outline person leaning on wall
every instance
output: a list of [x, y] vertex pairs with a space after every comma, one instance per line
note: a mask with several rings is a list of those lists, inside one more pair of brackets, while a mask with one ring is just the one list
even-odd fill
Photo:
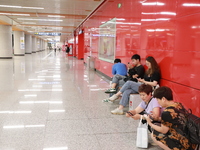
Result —
[[[151, 116], [152, 122], [160, 122], [161, 108], [161, 107], [158, 103], [156, 99], [152, 97], [152, 93], [153, 91], [152, 86], [145, 84], [141, 84], [138, 89], [138, 91], [142, 100], [142, 102], [133, 110], [128, 111], [126, 114], [127, 117], [130, 117], [134, 119], [135, 120], [139, 120], [141, 118], [141, 114], [143, 117], [143, 121], [141, 122], [145, 123], [146, 121], [144, 116], [142, 115], [146, 114]], [[149, 130], [151, 131], [150, 127]]]
[[158, 103], [165, 109], [162, 113], [161, 116], [161, 126], [156, 125], [152, 123], [150, 118], [148, 115], [146, 118], [147, 121], [153, 130], [152, 135], [151, 135], [154, 142], [158, 145], [165, 150], [172, 150], [170, 149], [177, 150], [194, 150], [196, 146], [196, 145], [190, 143], [188, 138], [184, 136], [177, 132], [177, 129], [182, 130], [184, 133], [184, 128], [186, 121], [186, 116], [180, 113], [186, 109], [184, 109], [182, 104], [177, 102], [173, 102], [173, 95], [172, 91], [169, 87], [163, 86], [158, 88], [154, 91], [154, 92], [153, 96], [157, 99]]
[[143, 79], [141, 78], [137, 78], [138, 82], [128, 81], [123, 85], [119, 92], [115, 94], [111, 97], [108, 99], [113, 102], [115, 100], [119, 98], [122, 93], [122, 97], [119, 104], [120, 104], [118, 108], [114, 109], [111, 113], [117, 115], [122, 115], [123, 113], [123, 108], [127, 105], [129, 101], [129, 97], [131, 93], [138, 93], [138, 87], [142, 84], [147, 84], [153, 87], [157, 86], [159, 83], [161, 77], [160, 72], [159, 66], [158, 65], [155, 59], [151, 56], [150, 56], [146, 58], [146, 64], [148, 68], [146, 71]]
[[132, 63], [130, 64], [129, 62], [128, 67], [128, 73], [126, 75], [128, 76], [124, 76], [118, 75], [113, 76], [112, 80], [112, 84], [110, 89], [106, 90], [105, 93], [116, 93], [117, 91], [116, 87], [117, 87], [121, 88], [125, 83], [125, 82], [129, 80], [137, 82], [137, 79], [135, 78], [142, 78], [144, 75], [145, 70], [143, 64], [142, 66], [140, 60], [140, 55], [136, 54], [134, 54], [131, 58]]

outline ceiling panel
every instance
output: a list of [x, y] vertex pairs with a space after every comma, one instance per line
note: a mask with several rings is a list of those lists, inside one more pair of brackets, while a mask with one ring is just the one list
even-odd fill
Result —
[[[73, 34], [74, 29], [95, 9], [105, 0], [42, 0], [44, 1], [38, 0], [0, 0], [0, 15], [6, 16], [16, 22], [16, 25], [13, 25], [13, 30], [23, 30], [29, 32], [30, 34], [34, 34], [34, 32], [61, 32], [61, 40], [69, 39]], [[0, 25], [2, 21], [4, 20], [0, 20]], [[46, 37], [41, 37], [44, 38]]]

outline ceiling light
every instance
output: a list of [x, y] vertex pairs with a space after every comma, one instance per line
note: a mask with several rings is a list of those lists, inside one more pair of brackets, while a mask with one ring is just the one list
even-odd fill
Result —
[[20, 6], [6, 5], [0, 5], [0, 7], [7, 7], [14, 8], [18, 8], [31, 9], [43, 9], [45, 8], [39, 7], [28, 7]]
[[37, 24], [34, 22], [23, 22], [20, 24]]
[[56, 17], [61, 18], [65, 18], [65, 16], [55, 15], [48, 15], [48, 17]]
[[0, 13], [0, 15], [9, 15], [16, 16], [14, 15], [19, 16], [30, 16], [30, 14], [20, 14], [8, 13]]
[[52, 19], [38, 19], [24, 18], [16, 18], [19, 20], [28, 20], [41, 21], [56, 21], [60, 22], [64, 20]]

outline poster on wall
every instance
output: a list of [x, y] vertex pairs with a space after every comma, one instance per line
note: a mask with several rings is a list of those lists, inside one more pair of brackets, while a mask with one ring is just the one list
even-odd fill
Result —
[[24, 49], [25, 47], [24, 41], [24, 37], [20, 37], [20, 49]]
[[115, 53], [116, 37], [116, 18], [113, 19], [105, 23], [99, 27], [99, 43], [98, 54], [98, 58], [105, 61], [113, 63], [115, 58]]

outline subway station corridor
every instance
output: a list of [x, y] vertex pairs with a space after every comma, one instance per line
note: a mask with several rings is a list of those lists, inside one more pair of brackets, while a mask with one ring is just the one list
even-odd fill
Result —
[[[138, 122], [124, 116], [113, 115], [109, 112], [118, 106], [118, 100], [114, 104], [106, 103], [102, 103], [102, 100], [108, 96], [104, 92], [109, 86], [109, 81], [94, 71], [88, 68], [84, 65], [83, 60], [79, 60], [73, 57], [67, 57], [64, 52], [44, 51], [22, 56], [13, 56], [13, 59], [0, 59], [0, 108], [0, 150], [137, 150], [136, 145], [136, 130]], [[161, 150], [157, 146], [149, 145], [149, 150]]]

